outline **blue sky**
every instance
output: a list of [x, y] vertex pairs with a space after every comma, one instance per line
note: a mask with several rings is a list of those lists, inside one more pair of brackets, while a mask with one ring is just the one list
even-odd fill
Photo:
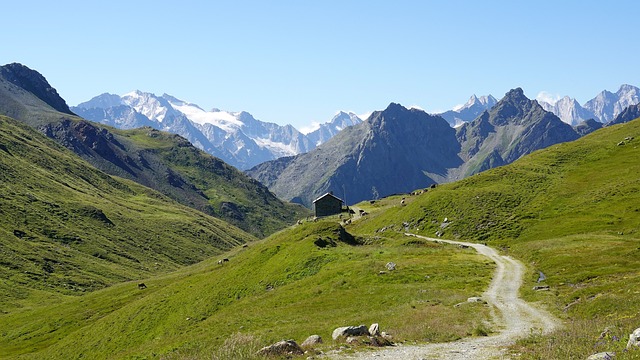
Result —
[[303, 127], [315, 122], [327, 122], [339, 109], [363, 113], [384, 108], [391, 102], [420, 107], [430, 112], [444, 111], [465, 102], [471, 94], [502, 96], [510, 89], [521, 86], [530, 99], [544, 91], [553, 96], [571, 95], [582, 104], [604, 89], [616, 91], [623, 82], [640, 86], [637, 43], [639, 3], [635, 1], [331, 1], [119, 1], [39, 1], [23, 0], [3, 3], [1, 63], [20, 62], [42, 73], [71, 106], [105, 92], [123, 94], [135, 89], [160, 94], [166, 93], [209, 109], [214, 107], [231, 111], [248, 111], [260, 120]]

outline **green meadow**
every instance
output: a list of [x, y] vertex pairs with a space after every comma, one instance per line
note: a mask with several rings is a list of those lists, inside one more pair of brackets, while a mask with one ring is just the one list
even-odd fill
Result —
[[[523, 261], [529, 268], [521, 294], [526, 300], [538, 303], [563, 320], [564, 327], [548, 335], [533, 333], [510, 348], [514, 357], [525, 359], [582, 359], [599, 351], [615, 351], [619, 359], [639, 358], [640, 351], [624, 351], [628, 334], [640, 325], [640, 238], [640, 120], [606, 128], [571, 143], [556, 145], [525, 157], [508, 166], [490, 170], [455, 183], [356, 205], [370, 214], [346, 226], [337, 216], [292, 226], [259, 240], [228, 224], [177, 204], [162, 195], [133, 183], [102, 174], [18, 124], [7, 121], [2, 153], [2, 264], [0, 330], [0, 358], [37, 359], [229, 359], [256, 358], [255, 350], [282, 339], [293, 339], [300, 343], [311, 334], [321, 335], [326, 342], [310, 353], [347, 346], [330, 338], [332, 330], [341, 326], [377, 323], [399, 343], [439, 342], [492, 333], [489, 308], [477, 303], [453, 306], [483, 293], [491, 278], [495, 264], [468, 249], [402, 236], [402, 232], [485, 243]], [[549, 285], [550, 291], [532, 291], [535, 285]], [[344, 351], [363, 350], [363, 346], [349, 346]], [[394, 271], [385, 267], [390, 261], [398, 265]], [[32, 155], [27, 147], [43, 149]]]

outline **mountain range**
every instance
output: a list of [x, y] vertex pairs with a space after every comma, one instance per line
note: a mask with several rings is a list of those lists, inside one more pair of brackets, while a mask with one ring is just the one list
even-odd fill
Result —
[[246, 112], [230, 112], [217, 109], [206, 111], [198, 106], [165, 94], [161, 96], [139, 91], [134, 91], [121, 96], [106, 93], [95, 97], [72, 108], [73, 112], [86, 119], [123, 129], [129, 129], [145, 126], [178, 134], [186, 138], [197, 147], [240, 169], [245, 169], [266, 161], [307, 152], [330, 138], [343, 128], [356, 124], [362, 121], [356, 114], [340, 112], [330, 121], [319, 126], [313, 131], [305, 135], [290, 125], [283, 126], [258, 120]]
[[453, 127], [459, 127], [465, 123], [473, 120], [486, 110], [490, 109], [499, 101], [491, 95], [477, 97], [474, 93], [464, 105], [457, 107], [452, 110], [447, 111], [438, 115], [445, 119]]
[[581, 106], [576, 100], [567, 96], [564, 97], [554, 103], [539, 101], [540, 105], [546, 110], [554, 113], [565, 122], [574, 126], [585, 120], [592, 119], [604, 124], [610, 122], [624, 110], [628, 107], [640, 103], [640, 89], [631, 85], [624, 84], [614, 93], [605, 90], [600, 93], [594, 98], [588, 101]]
[[[329, 122], [306, 134], [301, 133], [290, 125], [283, 126], [258, 120], [246, 112], [229, 112], [216, 109], [209, 111], [166, 94], [161, 96], [137, 91], [122, 96], [103, 94], [72, 108], [60, 106], [57, 94], [41, 75], [33, 75], [28, 68], [12, 65], [3, 68], [6, 83], [21, 84], [20, 91], [33, 84], [41, 84], [33, 88], [46, 102], [48, 110], [36, 104], [37, 111], [28, 118], [33, 123], [40, 116], [39, 129], [49, 136], [57, 139], [104, 171], [134, 180], [163, 192], [187, 205], [225, 219], [257, 235], [266, 234], [255, 228], [250, 231], [249, 209], [229, 200], [229, 195], [211, 197], [202, 193], [202, 186], [211, 186], [185, 181], [186, 175], [179, 172], [175, 154], [155, 152], [128, 142], [134, 136], [120, 135], [116, 129], [102, 128], [93, 123], [60, 118], [60, 113], [72, 118], [76, 114], [118, 128], [130, 129], [143, 126], [181, 134], [194, 146], [242, 168], [259, 163], [247, 172], [284, 199], [310, 206], [314, 198], [327, 191], [339, 193], [350, 203], [369, 198], [375, 194], [386, 195], [463, 178], [484, 170], [509, 163], [523, 155], [555, 143], [572, 140], [600, 128], [601, 122], [586, 120], [573, 128], [558, 123], [538, 102], [527, 99], [521, 89], [511, 90], [500, 102], [490, 95], [478, 97], [474, 95], [463, 105], [441, 115], [429, 115], [418, 109], [410, 109], [411, 117], [401, 111], [404, 107], [394, 103], [385, 111], [373, 112], [365, 122], [353, 113], [340, 112]], [[624, 84], [616, 94], [604, 92], [589, 103], [590, 108], [599, 109], [602, 116], [609, 117], [625, 104], [635, 101], [637, 88]], [[138, 159], [161, 165], [150, 172]], [[5, 106], [7, 116], [16, 111], [10, 106]], [[46, 115], [49, 111], [56, 121], [51, 121]], [[448, 128], [436, 124], [445, 121]], [[24, 108], [27, 100], [15, 109]], [[244, 203], [255, 204], [246, 197]], [[14, 91], [4, 91], [6, 97]], [[191, 186], [176, 186], [183, 183]]]
[[[307, 212], [299, 206], [283, 203], [263, 185], [221, 160], [198, 149], [183, 137], [146, 127], [128, 130], [117, 129], [80, 118], [66, 107], [60, 105], [66, 103], [39, 73], [18, 63], [0, 67], [0, 115], [5, 115], [24, 122], [73, 152], [88, 163], [107, 174], [132, 181], [152, 189], [177, 202], [228, 222], [258, 237], [262, 237], [294, 222]], [[155, 112], [155, 116], [178, 126], [192, 126], [191, 121], [181, 121], [179, 114], [166, 107], [157, 106], [145, 108], [148, 113]], [[114, 97], [101, 97], [103, 103], [118, 102]]]
[[524, 155], [553, 144], [574, 140], [580, 137], [576, 130], [552, 113], [546, 111], [534, 100], [528, 100], [521, 88], [510, 91], [489, 110], [485, 110], [474, 120], [466, 123], [455, 129], [444, 119], [417, 109], [409, 109], [393, 103], [383, 111], [376, 111], [364, 122], [344, 130], [325, 143], [307, 153], [262, 164], [246, 172], [265, 184], [280, 197], [310, 207], [314, 199], [326, 192], [332, 191], [344, 197], [347, 204], [373, 198], [377, 194], [384, 196], [396, 193], [408, 192], [437, 183], [454, 181], [494, 167], [510, 163]]

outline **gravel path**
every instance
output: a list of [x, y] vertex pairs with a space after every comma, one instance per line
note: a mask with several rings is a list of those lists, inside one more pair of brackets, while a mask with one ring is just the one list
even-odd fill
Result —
[[367, 352], [363, 352], [350, 355], [335, 353], [326, 355], [333, 359], [402, 359], [410, 360], [443, 359], [449, 360], [458, 359], [507, 359], [506, 347], [514, 343], [516, 339], [527, 336], [533, 329], [548, 333], [560, 325], [560, 321], [549, 313], [532, 305], [519, 298], [518, 294], [525, 268], [520, 262], [507, 256], [501, 255], [493, 248], [480, 244], [429, 238], [411, 234], [404, 234], [428, 240], [472, 247], [479, 253], [488, 257], [496, 263], [497, 267], [491, 283], [488, 289], [483, 295], [483, 299], [497, 311], [492, 312], [494, 328], [500, 328], [500, 333], [491, 336], [468, 338], [453, 342], [418, 345], [403, 345]]

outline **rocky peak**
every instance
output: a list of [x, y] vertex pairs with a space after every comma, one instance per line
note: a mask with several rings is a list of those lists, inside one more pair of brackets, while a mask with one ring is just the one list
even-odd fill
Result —
[[545, 110], [537, 103], [527, 98], [521, 88], [517, 88], [509, 91], [505, 95], [490, 111], [492, 120], [495, 125], [504, 125], [510, 122], [514, 119], [521, 121], [526, 113], [530, 112], [532, 109], [539, 108], [540, 112]]
[[0, 74], [4, 79], [30, 92], [56, 110], [68, 114], [75, 115], [66, 103], [57, 92], [40, 73], [27, 67], [27, 66], [17, 63], [12, 63], [0, 67]]
[[518, 87], [509, 91], [505, 94], [504, 100], [514, 103], [527, 103], [530, 101], [524, 94], [524, 90], [523, 92], [522, 88]]
[[113, 107], [122, 105], [123, 103], [119, 95], [112, 94], [108, 93], [104, 93], [93, 98], [88, 101], [81, 103], [76, 106], [77, 108], [88, 109], [96, 108], [103, 109], [107, 109]]

